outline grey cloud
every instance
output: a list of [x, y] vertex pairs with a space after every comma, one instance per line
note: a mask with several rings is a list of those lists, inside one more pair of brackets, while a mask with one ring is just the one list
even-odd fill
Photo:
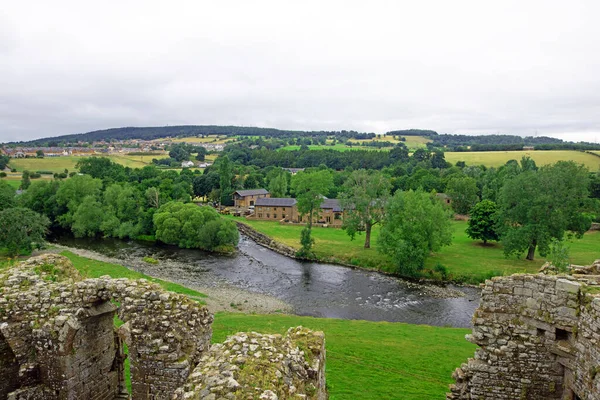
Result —
[[61, 1], [46, 3], [13, 2], [3, 8], [0, 21], [0, 141], [17, 140], [120, 126], [182, 124], [239, 124], [294, 129], [351, 129], [380, 132], [405, 128], [424, 128], [450, 133], [496, 133], [552, 135], [571, 140], [593, 140], [600, 135], [600, 82], [596, 76], [600, 66], [600, 28], [594, 17], [600, 14], [600, 3], [590, 0], [568, 2], [536, 0], [525, 2], [514, 0], [487, 2], [464, 0], [452, 2], [430, 0], [426, 2], [359, 1], [309, 1], [298, 3], [267, 1], [193, 2], [111, 1], [96, 3]]

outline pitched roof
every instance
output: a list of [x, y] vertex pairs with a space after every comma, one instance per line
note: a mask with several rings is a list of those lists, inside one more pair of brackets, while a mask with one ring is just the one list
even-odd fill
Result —
[[242, 190], [238, 190], [234, 193], [239, 195], [243, 197], [245, 196], [258, 195], [265, 195], [269, 193], [266, 189], [262, 188], [258, 189]]
[[255, 201], [255, 206], [263, 206], [284, 207], [293, 207], [296, 203], [296, 199], [292, 198], [260, 198]]
[[343, 210], [340, 203], [338, 199], [326, 199], [321, 203], [320, 208], [325, 209], [333, 209], [334, 212], [342, 212]]

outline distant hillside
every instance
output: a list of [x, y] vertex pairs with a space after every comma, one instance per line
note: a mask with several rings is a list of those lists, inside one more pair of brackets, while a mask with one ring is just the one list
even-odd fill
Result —
[[375, 137], [375, 133], [364, 133], [353, 131], [304, 131], [282, 130], [271, 128], [205, 125], [183, 125], [181, 126], [147, 127], [125, 127], [94, 131], [86, 133], [65, 135], [54, 137], [38, 139], [26, 142], [16, 142], [20, 145], [32, 145], [36, 146], [49, 145], [57, 145], [61, 143], [72, 143], [80, 141], [84, 142], [139, 139], [144, 140], [151, 140], [169, 137], [187, 137], [203, 135], [252, 136], [279, 137], [318, 136], [330, 135], [358, 139], [367, 139]]

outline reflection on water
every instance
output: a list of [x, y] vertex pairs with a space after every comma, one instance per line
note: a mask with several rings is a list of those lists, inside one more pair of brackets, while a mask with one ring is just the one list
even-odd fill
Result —
[[[403, 281], [377, 273], [321, 263], [300, 262], [280, 255], [260, 246], [248, 239], [242, 238], [239, 245], [239, 252], [233, 256], [218, 255], [197, 250], [183, 249], [134, 241], [78, 239], [64, 236], [56, 239], [59, 244], [95, 251], [104, 255], [121, 259], [124, 265], [153, 276], [162, 277], [184, 285], [199, 286], [218, 286], [225, 283], [244, 289], [274, 296], [291, 304], [297, 314], [321, 317], [416, 323], [442, 326], [469, 327], [472, 315], [478, 304], [479, 293], [476, 289], [460, 288], [467, 296], [459, 298], [439, 299], [423, 294], [420, 289], [412, 287]], [[162, 261], [155, 265], [138, 262], [146, 255]]]

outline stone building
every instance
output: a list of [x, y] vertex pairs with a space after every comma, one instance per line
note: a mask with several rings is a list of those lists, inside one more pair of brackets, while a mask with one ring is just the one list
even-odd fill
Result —
[[[158, 285], [144, 280], [112, 279], [108, 276], [95, 279], [83, 279], [66, 257], [50, 254], [29, 259], [19, 265], [0, 272], [0, 399], [21, 400], [82, 399], [101, 400], [124, 399], [185, 399], [246, 398], [249, 393], [261, 398], [277, 399], [326, 399], [324, 368], [325, 354], [323, 334], [300, 327], [291, 329], [286, 336], [238, 333], [222, 344], [211, 345], [213, 317], [205, 307], [184, 295], [166, 292]], [[124, 370], [127, 356], [131, 366], [131, 396], [126, 389]], [[114, 327], [117, 315], [120, 327]], [[128, 355], [123, 349], [127, 343]], [[281, 379], [271, 380], [272, 375]]]
[[593, 266], [585, 270], [588, 274], [575, 274], [568, 276], [532, 275], [515, 275], [508, 277], [499, 277], [486, 281], [480, 305], [473, 318], [473, 331], [466, 339], [480, 346], [474, 357], [457, 369], [453, 375], [456, 381], [447, 396], [447, 400], [468, 399], [550, 399], [587, 400], [600, 399], [600, 284], [600, 259]]
[[240, 209], [246, 209], [251, 206], [255, 206], [256, 201], [261, 198], [270, 198], [270, 193], [265, 189], [238, 190], [233, 193], [234, 207]]
[[[279, 221], [298, 224], [306, 223], [308, 216], [302, 214], [298, 211], [296, 199], [291, 198], [261, 198], [256, 201], [255, 206], [254, 213], [246, 218], [271, 221]], [[319, 215], [313, 218], [313, 224], [330, 226], [340, 228], [343, 223], [343, 210], [338, 199], [324, 199], [320, 206]]]

